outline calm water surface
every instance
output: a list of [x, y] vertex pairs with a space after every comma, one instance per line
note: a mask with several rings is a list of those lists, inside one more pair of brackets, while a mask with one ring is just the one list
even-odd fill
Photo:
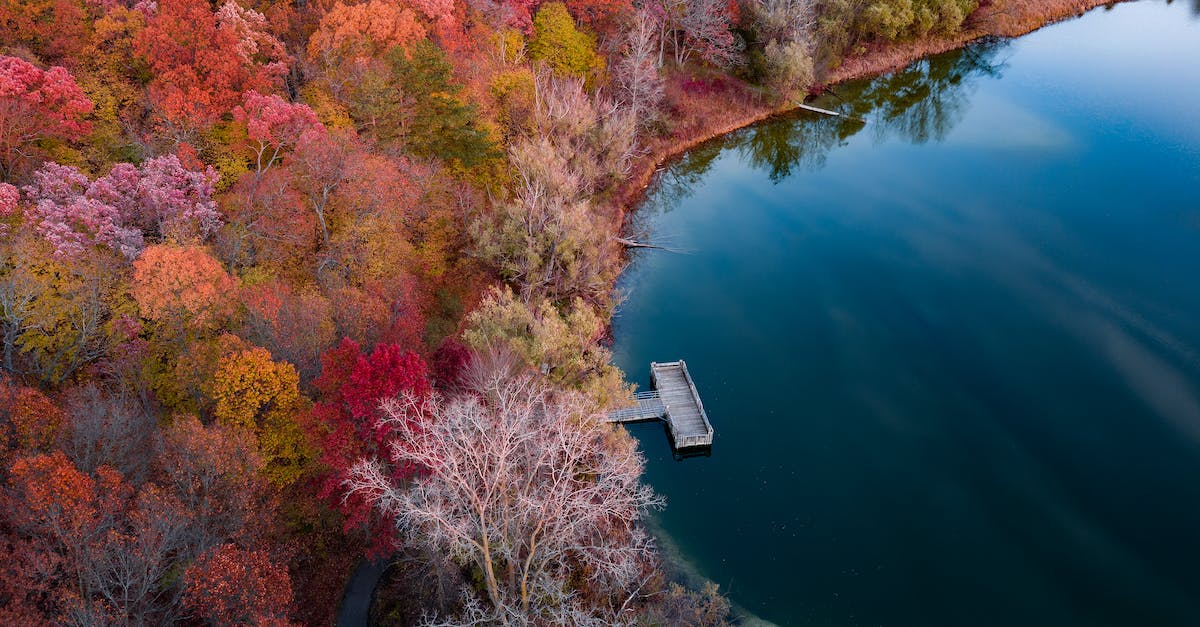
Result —
[[657, 519], [664, 539], [696, 574], [718, 581], [744, 611], [769, 622], [802, 625], [1200, 625], [1200, 17], [1200, 4], [1144, 2], [1100, 10], [1015, 41], [990, 43], [922, 62], [899, 74], [849, 86], [819, 103], [868, 119], [867, 124], [806, 114], [750, 129], [694, 151], [662, 174], [639, 215], [644, 236], [688, 252], [642, 252], [622, 281], [629, 298], [616, 319], [617, 361], [635, 380], [646, 379], [650, 360], [687, 359], [718, 433], [711, 457], [675, 462], [658, 426], [635, 427], [649, 458], [648, 479], [670, 502]]

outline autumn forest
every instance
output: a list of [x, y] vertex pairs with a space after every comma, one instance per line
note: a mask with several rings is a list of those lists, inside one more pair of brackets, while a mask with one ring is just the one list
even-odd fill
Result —
[[642, 519], [665, 501], [640, 479], [644, 462], [635, 440], [602, 420], [633, 391], [607, 349], [627, 206], [658, 161], [685, 145], [780, 110], [858, 64], [904, 46], [956, 40], [1030, 4], [945, 0], [188, 0], [0, 0], [0, 623], [7, 625], [332, 624], [347, 580], [365, 556], [392, 561], [374, 618], [383, 624], [724, 624], [730, 606], [715, 585], [691, 589], [673, 579]]

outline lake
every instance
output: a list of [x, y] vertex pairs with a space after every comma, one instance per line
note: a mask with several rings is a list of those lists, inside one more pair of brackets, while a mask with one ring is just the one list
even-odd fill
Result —
[[632, 427], [649, 459], [646, 478], [669, 502], [653, 520], [663, 544], [685, 572], [718, 582], [747, 618], [792, 625], [1200, 625], [1200, 3], [1141, 2], [1100, 9], [1013, 41], [990, 41], [923, 61], [892, 75], [840, 86], [816, 103], [867, 121], [802, 113], [746, 129], [692, 151], [660, 173], [635, 219], [639, 236], [675, 249], [639, 251], [620, 283], [627, 297], [614, 321], [616, 363], [645, 388], [650, 361], [687, 360], [717, 433], [711, 456], [675, 461], [659, 425]]

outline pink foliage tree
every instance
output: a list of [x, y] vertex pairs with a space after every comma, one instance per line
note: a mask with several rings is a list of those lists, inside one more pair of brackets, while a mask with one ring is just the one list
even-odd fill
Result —
[[199, 241], [214, 233], [220, 225], [220, 215], [212, 198], [213, 188], [218, 176], [212, 168], [196, 171], [185, 169], [175, 155], [166, 155], [144, 161], [139, 168], [127, 163], [118, 164], [104, 177], [91, 181], [76, 168], [47, 162], [34, 174], [32, 183], [24, 189], [34, 204], [33, 219], [38, 232], [53, 244], [57, 255], [74, 255], [93, 244], [105, 245], [133, 258], [142, 250], [144, 235], [184, 243]]
[[89, 178], [76, 168], [51, 162], [45, 164], [34, 174], [32, 184], [23, 188], [33, 204], [30, 220], [38, 233], [52, 245], [57, 256], [75, 256], [94, 245], [102, 245], [118, 251], [130, 258], [136, 257], [143, 247], [143, 237], [140, 231], [125, 225], [117, 208], [100, 200], [87, 196]]
[[176, 155], [169, 154], [144, 161], [138, 169], [124, 163], [94, 183], [90, 192], [99, 197], [99, 187], [115, 177], [123, 177], [119, 187], [128, 190], [124, 196], [117, 199], [125, 219], [149, 234], [183, 243], [205, 239], [219, 228], [221, 221], [213, 196], [214, 188], [219, 176], [211, 167], [196, 171], [185, 168]]
[[68, 71], [64, 68], [56, 66], [44, 71], [31, 64], [16, 57], [0, 56], [0, 179], [10, 180], [19, 169], [33, 158], [35, 141], [47, 139], [73, 141], [90, 132], [92, 127], [85, 117], [95, 108]]
[[0, 183], [0, 216], [7, 216], [12, 214], [16, 209], [19, 199], [19, 190], [13, 185], [6, 183]]
[[251, 66], [256, 64], [265, 66], [266, 73], [275, 76], [284, 76], [288, 69], [288, 56], [285, 45], [271, 33], [267, 18], [262, 13], [243, 7], [233, 0], [229, 0], [216, 11], [218, 24], [236, 34], [236, 52], [244, 64]]
[[261, 175], [276, 162], [284, 151], [295, 147], [308, 134], [323, 134], [325, 130], [312, 109], [301, 103], [290, 103], [276, 95], [263, 95], [252, 89], [243, 94], [243, 103], [234, 109], [234, 117], [246, 125], [249, 140], [256, 159], [256, 172]]
[[16, 213], [20, 198], [19, 190], [13, 185], [6, 183], [0, 183], [0, 236], [7, 234], [9, 229], [9, 224], [4, 222]]
[[676, 56], [680, 64], [686, 61], [688, 56], [694, 53], [705, 61], [721, 67], [727, 67], [733, 63], [737, 56], [736, 42], [731, 30], [735, 17], [727, 0], [690, 0], [679, 24], [683, 37], [683, 44], [676, 44]]

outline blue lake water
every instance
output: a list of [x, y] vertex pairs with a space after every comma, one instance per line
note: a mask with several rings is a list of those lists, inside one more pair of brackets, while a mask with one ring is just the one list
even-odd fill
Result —
[[923, 61], [893, 75], [842, 86], [816, 104], [867, 119], [866, 123], [805, 113], [754, 127], [701, 147], [662, 171], [635, 219], [641, 236], [684, 252], [640, 251], [620, 283], [628, 298], [615, 319], [616, 360], [632, 380], [647, 383], [649, 362], [686, 358], [717, 432], [711, 457], [674, 461], [660, 426], [634, 426], [650, 461], [646, 478], [669, 502], [656, 519], [663, 539], [693, 574], [717, 581], [747, 616], [790, 625], [1200, 625], [1200, 4], [1147, 2], [1104, 8], [1013, 41], [994, 41]]

